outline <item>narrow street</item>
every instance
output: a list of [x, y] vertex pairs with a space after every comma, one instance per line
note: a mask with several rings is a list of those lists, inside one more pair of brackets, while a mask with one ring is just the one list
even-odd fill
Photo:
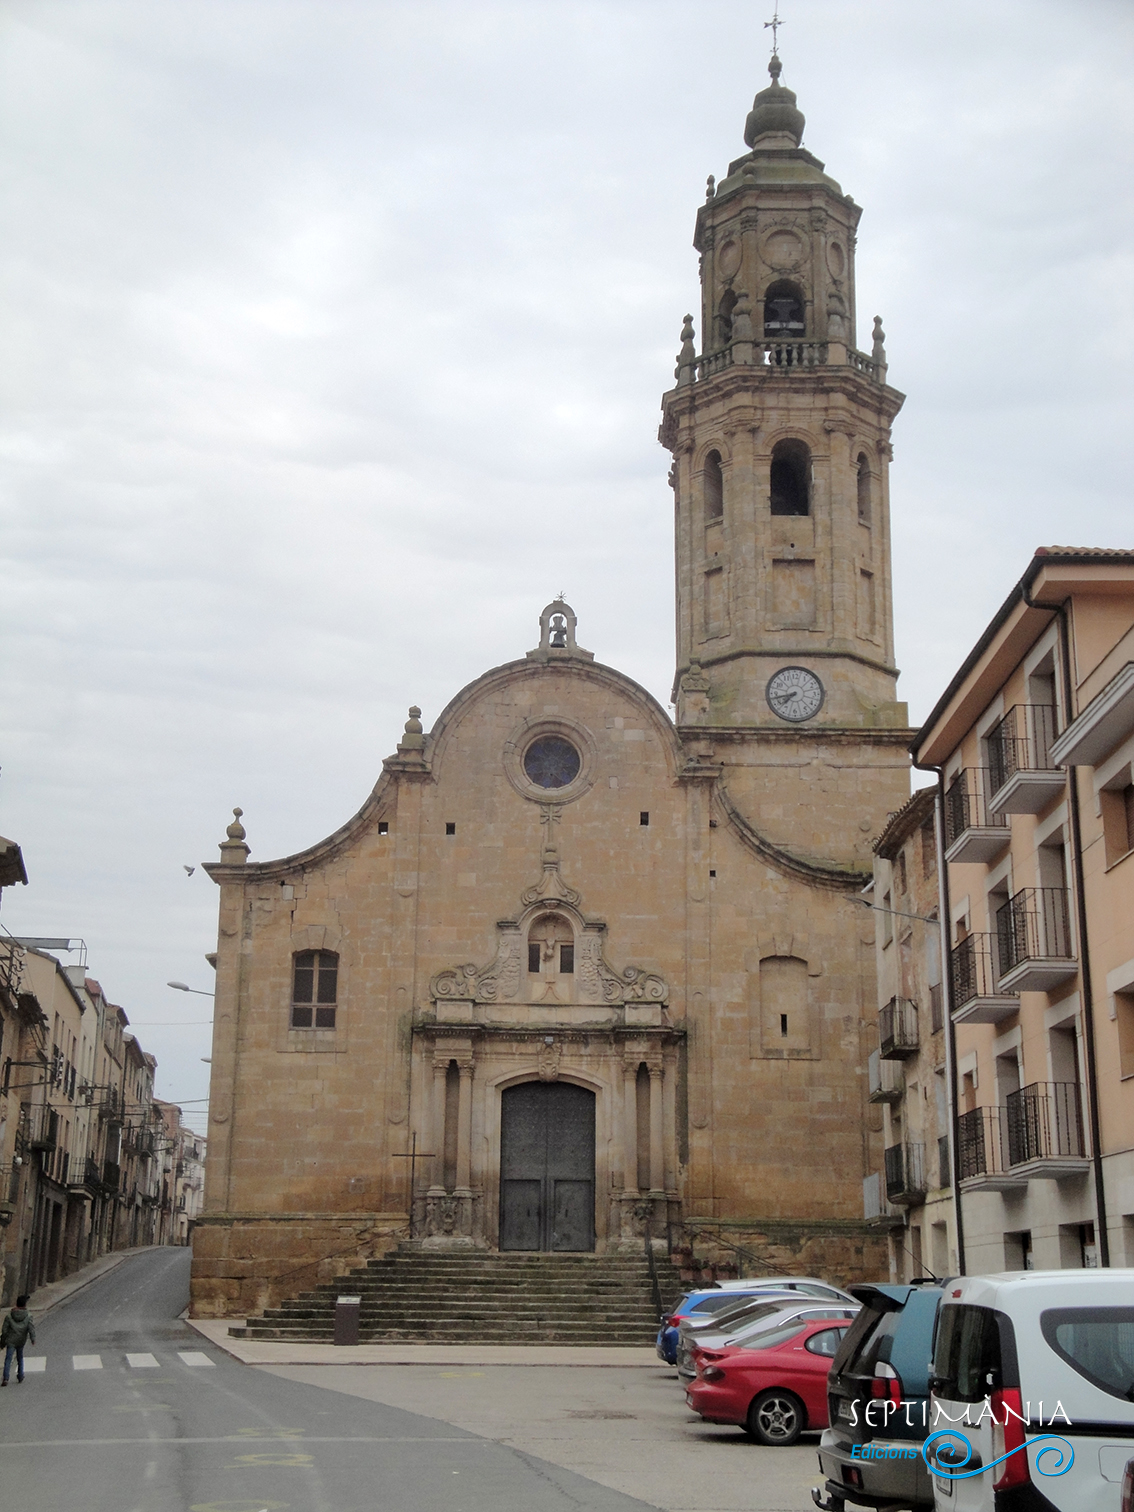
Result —
[[239, 1364], [215, 1348], [178, 1318], [187, 1305], [190, 1255], [187, 1249], [165, 1248], [136, 1254], [39, 1320], [24, 1384], [0, 1392], [0, 1477], [4, 1506], [32, 1512], [368, 1512], [380, 1507], [412, 1512], [630, 1512], [650, 1506], [564, 1468], [439, 1420]]

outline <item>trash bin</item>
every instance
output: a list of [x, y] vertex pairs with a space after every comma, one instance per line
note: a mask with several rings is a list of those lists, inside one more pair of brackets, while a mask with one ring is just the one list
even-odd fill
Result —
[[334, 1345], [358, 1345], [359, 1339], [361, 1296], [339, 1295], [336, 1300], [334, 1320]]

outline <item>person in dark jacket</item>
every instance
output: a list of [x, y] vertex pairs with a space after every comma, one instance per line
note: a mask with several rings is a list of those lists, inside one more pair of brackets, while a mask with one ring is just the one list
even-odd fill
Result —
[[3, 1374], [0, 1386], [6, 1387], [9, 1383], [9, 1378], [12, 1359], [14, 1354], [17, 1362], [17, 1383], [24, 1382], [24, 1347], [29, 1342], [34, 1345], [36, 1339], [34, 1323], [27, 1309], [28, 1296], [21, 1295], [16, 1298], [16, 1305], [7, 1314], [0, 1325], [0, 1346], [5, 1347]]

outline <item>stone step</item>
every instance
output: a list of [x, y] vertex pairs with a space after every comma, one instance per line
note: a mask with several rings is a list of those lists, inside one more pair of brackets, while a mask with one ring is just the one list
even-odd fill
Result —
[[[655, 1337], [658, 1321], [650, 1269], [644, 1257], [396, 1251], [301, 1293], [247, 1321], [243, 1337], [328, 1343], [333, 1337], [335, 1300], [343, 1293], [361, 1297], [360, 1337], [364, 1342], [647, 1344]], [[680, 1294], [680, 1275], [665, 1260], [656, 1267], [663, 1303]]]

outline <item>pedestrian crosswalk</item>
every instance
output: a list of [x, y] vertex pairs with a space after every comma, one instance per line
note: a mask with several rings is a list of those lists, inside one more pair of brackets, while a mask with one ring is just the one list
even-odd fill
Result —
[[[110, 1358], [105, 1362], [101, 1354], [73, 1354], [70, 1358], [71, 1369], [75, 1372], [100, 1371], [106, 1368], [121, 1368], [121, 1360], [124, 1359], [126, 1368], [133, 1370], [158, 1369], [164, 1363], [151, 1352], [126, 1352], [123, 1357]], [[217, 1362], [203, 1351], [177, 1351], [176, 1358], [183, 1366], [193, 1369], [214, 1368]], [[46, 1373], [49, 1356], [29, 1356], [24, 1357], [24, 1374]], [[54, 1357], [56, 1364], [63, 1362], [61, 1368], [66, 1369], [66, 1356]]]

